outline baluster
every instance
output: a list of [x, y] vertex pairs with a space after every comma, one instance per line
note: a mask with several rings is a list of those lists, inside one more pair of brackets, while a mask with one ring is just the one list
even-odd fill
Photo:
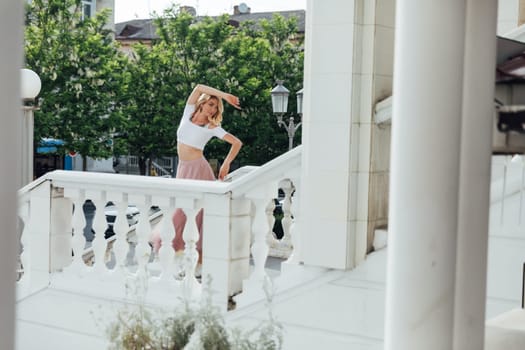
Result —
[[163, 214], [161, 225], [160, 238], [161, 236], [161, 246], [158, 253], [160, 265], [161, 265], [161, 271], [160, 280], [170, 280], [174, 277], [175, 271], [175, 252], [172, 245], [172, 242], [175, 236], [175, 231], [172, 219], [175, 211], [175, 198], [169, 198], [167, 202], [159, 205], [159, 207]]
[[302, 258], [300, 230], [300, 184], [299, 179], [294, 179], [293, 184], [295, 190], [293, 198], [290, 209], [293, 214], [294, 218], [291, 223], [289, 232], [290, 234], [292, 250], [290, 255], [286, 262], [288, 264], [298, 264], [302, 263]]
[[128, 204], [128, 195], [123, 193], [122, 197], [123, 201], [113, 201], [117, 209], [117, 216], [113, 226], [113, 230], [115, 233], [115, 237], [116, 239], [113, 245], [113, 249], [115, 257], [115, 271], [119, 270], [124, 271], [124, 266], [126, 265], [126, 261], [127, 255], [129, 251], [129, 245], [127, 241], [127, 235], [129, 230], [129, 226], [127, 221], [126, 212]]
[[263, 281], [266, 276], [265, 265], [269, 250], [266, 238], [269, 229], [268, 225], [268, 221], [265, 210], [268, 204], [268, 198], [257, 198], [252, 200], [255, 206], [255, 217], [252, 226], [252, 230], [254, 237], [254, 241], [251, 248], [251, 251], [254, 262], [254, 270], [251, 279]]
[[94, 270], [99, 273], [107, 270], [105, 259], [106, 254], [107, 244], [105, 237], [105, 232], [107, 228], [107, 223], [104, 211], [105, 205], [107, 204], [105, 191], [99, 194], [98, 199], [93, 200], [95, 207], [95, 214], [92, 227], [95, 231], [94, 238], [92, 242], [92, 246], [94, 255]]
[[273, 233], [273, 229], [275, 222], [274, 211], [276, 206], [274, 201], [273, 199], [268, 202], [265, 211], [268, 222], [268, 225], [269, 229], [267, 235], [267, 242], [269, 246], [277, 245], [278, 241], [274, 232]]
[[20, 270], [21, 276], [19, 276], [18, 283], [23, 284], [29, 283], [30, 279], [30, 248], [31, 250], [30, 241], [30, 225], [29, 204], [30, 203], [26, 202], [19, 208], [18, 213], [23, 225], [23, 229], [21, 233], [20, 240], [21, 248], [22, 250], [19, 258], [20, 262]]
[[151, 255], [151, 248], [149, 245], [149, 239], [151, 232], [151, 225], [149, 219], [149, 210], [151, 206], [151, 196], [146, 196], [144, 197], [139, 197], [136, 201], [133, 199], [134, 203], [137, 203], [140, 212], [139, 216], [139, 220], [136, 227], [137, 237], [137, 245], [135, 249], [135, 254], [138, 265], [138, 277], [140, 277], [146, 273], [146, 267]]
[[[81, 272], [85, 270], [86, 266], [83, 260], [83, 252], [85, 247], [86, 241], [83, 230], [86, 225], [86, 222], [83, 210], [83, 206], [84, 202], [85, 194], [84, 190], [78, 190], [73, 197], [74, 208], [73, 213], [72, 223], [73, 233], [72, 243], [73, 253], [73, 261], [68, 270], [76, 272]], [[65, 195], [70, 191], [65, 190]]]
[[183, 233], [183, 238], [185, 243], [184, 256], [184, 269], [185, 273], [184, 284], [184, 293], [188, 301], [189, 300], [194, 299], [200, 296], [200, 285], [195, 276], [195, 269], [197, 265], [199, 254], [197, 250], [197, 243], [199, 239], [199, 233], [196, 221], [196, 217], [200, 208], [183, 208], [184, 213], [186, 216], [186, 222]]
[[294, 189], [292, 183], [288, 180], [282, 188], [285, 195], [282, 206], [283, 212], [283, 218], [281, 222], [283, 229], [284, 236], [283, 234], [282, 242], [285, 247], [290, 247], [291, 243], [291, 239], [290, 228], [292, 224], [291, 206], [292, 204], [292, 194]]

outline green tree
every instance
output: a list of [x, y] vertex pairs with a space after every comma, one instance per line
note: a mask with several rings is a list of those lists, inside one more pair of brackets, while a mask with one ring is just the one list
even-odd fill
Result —
[[43, 137], [54, 137], [64, 141], [64, 148], [78, 152], [84, 156], [84, 171], [86, 157], [105, 158], [112, 156], [113, 152], [112, 141], [113, 134], [120, 129], [121, 120], [120, 105], [118, 97], [123, 87], [123, 67], [126, 62], [115, 46], [111, 30], [107, 28], [108, 11], [99, 12], [94, 18], [81, 19], [81, 0], [33, 0], [26, 6], [26, 23], [25, 44], [26, 66], [38, 73], [42, 81], [42, 89], [39, 95], [40, 109], [35, 115], [35, 140], [39, 140]]
[[173, 117], [176, 113], [181, 98], [173, 87], [178, 85], [173, 78], [170, 57], [156, 47], [151, 50], [143, 45], [135, 45], [135, 58], [127, 65], [127, 88], [121, 97], [122, 102], [123, 120], [122, 134], [114, 140], [121, 153], [129, 153], [138, 157], [140, 173], [144, 176], [151, 167], [150, 162], [152, 158], [163, 156], [175, 155], [176, 145], [175, 140], [176, 126]]
[[[241, 160], [246, 163], [259, 164], [265, 163], [286, 151], [288, 142], [287, 133], [278, 127], [272, 111], [270, 91], [275, 85], [278, 79], [284, 80], [287, 87], [292, 91], [297, 91], [302, 88], [303, 74], [303, 63], [302, 38], [297, 36], [297, 24], [295, 18], [286, 19], [276, 13], [271, 20], [263, 20], [258, 23], [250, 22], [243, 22], [236, 35], [232, 36], [223, 48], [224, 54], [228, 59], [224, 67], [225, 73], [232, 80], [232, 84], [243, 102], [243, 118], [236, 118], [229, 129], [242, 137], [244, 143], [248, 145], [241, 156]], [[289, 111], [296, 111], [295, 96], [291, 94], [289, 102]], [[300, 128], [295, 138], [295, 145], [300, 139]]]

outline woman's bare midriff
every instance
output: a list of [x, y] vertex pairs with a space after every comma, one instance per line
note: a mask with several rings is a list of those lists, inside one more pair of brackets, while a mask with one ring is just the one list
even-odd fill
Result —
[[203, 151], [194, 147], [181, 143], [177, 143], [177, 150], [179, 159], [185, 161], [189, 161], [201, 158], [203, 157]]

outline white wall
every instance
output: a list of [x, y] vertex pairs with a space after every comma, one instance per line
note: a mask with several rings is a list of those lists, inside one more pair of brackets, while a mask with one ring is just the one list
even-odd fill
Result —
[[519, 0], [498, 0], [498, 15], [497, 34], [502, 35], [514, 29], [518, 26], [519, 4]]
[[97, 0], [96, 3], [96, 10], [98, 11], [104, 8], [108, 8], [111, 9], [111, 12], [108, 19], [108, 27], [114, 30], [115, 18], [115, 13], [114, 15], [115, 7], [115, 0]]

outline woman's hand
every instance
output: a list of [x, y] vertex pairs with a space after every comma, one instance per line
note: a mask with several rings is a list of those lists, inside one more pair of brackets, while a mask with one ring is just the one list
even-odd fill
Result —
[[225, 101], [227, 102], [234, 107], [240, 110], [241, 109], [240, 104], [239, 98], [238, 97], [231, 94], [226, 94], [224, 97]]
[[218, 176], [219, 180], [223, 181], [226, 176], [227, 176], [229, 172], [230, 164], [225, 162], [224, 162], [220, 168]]
[[218, 178], [222, 181], [228, 175], [230, 168], [231, 163], [236, 157], [239, 151], [242, 146], [242, 142], [237, 138], [228, 132], [222, 139], [231, 144], [230, 150], [222, 165], [219, 170]]

